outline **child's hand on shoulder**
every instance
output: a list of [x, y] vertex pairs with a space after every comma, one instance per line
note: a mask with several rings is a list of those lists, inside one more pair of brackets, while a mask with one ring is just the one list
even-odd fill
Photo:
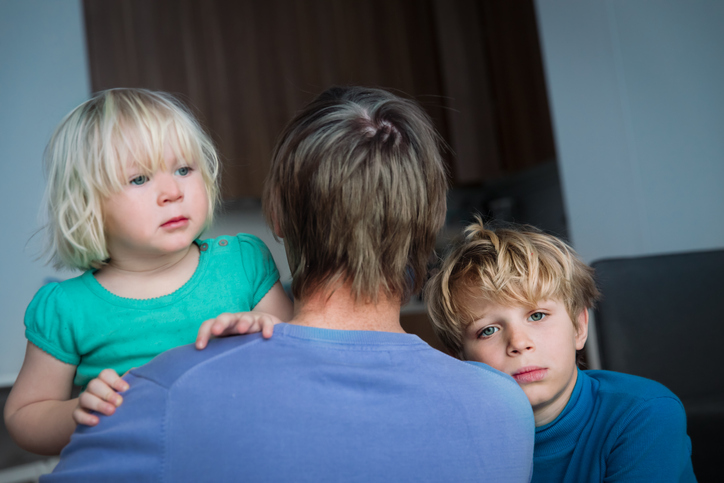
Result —
[[99, 418], [90, 411], [94, 411], [108, 416], [114, 414], [117, 407], [121, 405], [123, 399], [119, 392], [123, 392], [129, 388], [128, 383], [122, 379], [113, 369], [105, 369], [100, 373], [98, 377], [91, 380], [84, 391], [80, 396], [78, 400], [78, 405], [73, 412], [73, 418], [77, 424], [89, 426], [94, 426], [98, 424]]
[[201, 324], [197, 337], [196, 344], [196, 349], [204, 349], [207, 345], [210, 338], [241, 334], [246, 334], [258, 332], [262, 332], [262, 336], [267, 339], [272, 336], [274, 325], [282, 321], [275, 316], [267, 313], [252, 311], [254, 312], [224, 313], [213, 319], [209, 319]]

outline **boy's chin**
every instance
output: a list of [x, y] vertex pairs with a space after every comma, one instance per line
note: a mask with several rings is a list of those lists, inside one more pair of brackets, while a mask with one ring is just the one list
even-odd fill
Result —
[[554, 404], [556, 398], [546, 393], [548, 391], [541, 391], [542, 388], [524, 387], [527, 385], [521, 385], [532, 407], [534, 412], [542, 411], [549, 407], [553, 402]]

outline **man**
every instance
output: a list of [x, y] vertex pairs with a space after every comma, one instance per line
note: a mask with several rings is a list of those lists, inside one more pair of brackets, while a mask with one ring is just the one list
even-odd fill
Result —
[[130, 387], [115, 415], [103, 418], [97, 427], [79, 429], [64, 452], [55, 473], [44, 481], [102, 480], [107, 481], [452, 481], [530, 481], [534, 422], [528, 400], [513, 379], [486, 366], [460, 362], [429, 347], [414, 335], [405, 334], [399, 323], [400, 305], [422, 288], [437, 233], [445, 216], [446, 174], [438, 150], [438, 138], [426, 114], [414, 103], [381, 90], [353, 87], [328, 89], [302, 111], [285, 129], [276, 148], [264, 195], [264, 211], [277, 236], [283, 237], [293, 278], [295, 316], [290, 322], [277, 325], [270, 340], [257, 335], [214, 340], [203, 352], [189, 346], [169, 351], [126, 377]]

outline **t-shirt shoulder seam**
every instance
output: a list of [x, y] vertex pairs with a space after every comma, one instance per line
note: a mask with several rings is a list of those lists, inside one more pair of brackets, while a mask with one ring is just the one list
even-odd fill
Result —
[[237, 233], [234, 237], [241, 242], [242, 241], [250, 240], [255, 243], [258, 242], [264, 242], [257, 236], [249, 233], [245, 233], [241, 232]]
[[163, 382], [149, 374], [145, 374], [141, 372], [132, 371], [135, 376], [148, 381], [164, 389], [168, 393], [182, 380], [190, 373], [208, 364], [217, 359], [237, 350], [240, 350], [240, 348], [257, 344], [261, 341], [261, 337], [259, 339], [248, 342], [242, 345], [236, 346], [230, 350], [226, 350], [192, 365], [186, 368], [175, 376], [173, 379]]

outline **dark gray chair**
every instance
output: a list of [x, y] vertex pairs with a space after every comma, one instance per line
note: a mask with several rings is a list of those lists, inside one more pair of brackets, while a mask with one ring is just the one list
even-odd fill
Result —
[[664, 384], [682, 400], [687, 413], [689, 435], [692, 441], [692, 458], [695, 474], [700, 482], [722, 481], [724, 446], [724, 250], [602, 260], [592, 263], [603, 297], [594, 312], [596, 329], [602, 368], [646, 377]]

